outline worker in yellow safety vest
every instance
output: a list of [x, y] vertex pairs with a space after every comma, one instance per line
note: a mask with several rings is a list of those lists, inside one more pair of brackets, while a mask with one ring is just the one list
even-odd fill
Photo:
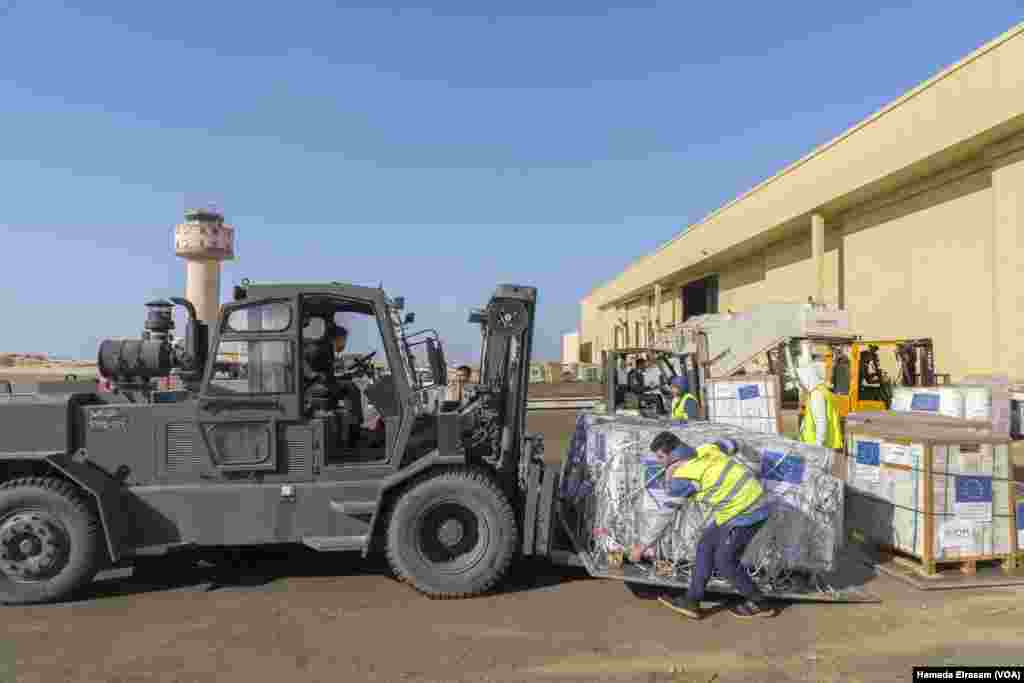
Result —
[[[745, 549], [771, 513], [771, 504], [756, 473], [731, 455], [737, 451], [736, 443], [726, 440], [702, 445], [695, 449], [682, 442], [675, 434], [667, 431], [657, 435], [649, 445], [660, 463], [667, 466], [664, 481], [670, 503], [681, 504], [684, 499], [691, 496], [699, 503], [709, 508], [707, 525], [698, 543], [694, 568], [689, 587], [684, 596], [661, 595], [659, 602], [691, 618], [700, 619], [703, 615], [700, 604], [713, 571], [729, 581], [742, 596], [743, 601], [730, 608], [730, 612], [739, 617], [774, 616], [775, 612], [762, 604], [762, 597], [740, 559]], [[631, 548], [630, 559], [633, 563], [641, 562], [650, 549], [638, 544]]]
[[825, 381], [823, 364], [817, 363], [800, 368], [801, 379], [806, 387], [810, 387], [800, 431], [800, 440], [805, 443], [821, 446], [835, 450], [841, 450], [844, 444], [839, 415], [836, 409], [834, 396]]
[[689, 389], [686, 377], [678, 376], [671, 379], [670, 388], [672, 394], [671, 415], [671, 420], [687, 422], [699, 418], [697, 399], [687, 390]]

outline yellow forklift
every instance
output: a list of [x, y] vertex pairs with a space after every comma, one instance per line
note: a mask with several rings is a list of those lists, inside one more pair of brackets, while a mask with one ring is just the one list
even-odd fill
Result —
[[824, 361], [826, 382], [831, 382], [836, 399], [836, 407], [842, 418], [853, 412], [890, 409], [894, 386], [934, 386], [939, 379], [935, 372], [932, 338], [865, 339], [857, 334], [844, 310], [823, 304], [760, 304], [742, 312], [697, 316], [682, 324], [673, 335], [673, 351], [695, 357], [701, 380], [739, 376], [753, 370], [779, 376], [783, 386], [782, 402], [787, 407], [798, 407], [802, 418], [806, 397], [796, 379], [797, 364], [803, 361]]
[[[935, 372], [933, 343], [931, 338], [913, 339], [890, 339], [858, 340], [846, 343], [831, 343], [823, 354], [826, 370], [826, 376], [831, 382], [837, 411], [844, 420], [849, 413], [865, 411], [885, 411], [891, 407], [893, 386], [934, 386], [941, 380], [948, 384], [949, 375], [939, 375]], [[884, 369], [880, 352], [884, 349], [894, 352], [897, 371], [895, 379]], [[800, 405], [800, 415], [801, 421], [805, 407], [802, 399]]]

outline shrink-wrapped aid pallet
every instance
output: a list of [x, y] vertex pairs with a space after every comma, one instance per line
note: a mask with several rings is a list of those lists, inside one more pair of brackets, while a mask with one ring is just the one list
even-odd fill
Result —
[[834, 454], [831, 449], [805, 444], [774, 435], [746, 434], [737, 439], [741, 451], [750, 460], [757, 463], [757, 471], [765, 489], [785, 506], [793, 508], [799, 515], [791, 515], [786, 525], [789, 532], [775, 541], [784, 552], [787, 565], [828, 572], [834, 568], [835, 558], [843, 543], [844, 503], [843, 481], [831, 476]]
[[648, 447], [656, 434], [669, 430], [693, 448], [722, 439], [730, 439], [740, 447], [735, 457], [760, 477], [770, 500], [785, 519], [783, 524], [772, 524], [773, 532], [760, 534], [744, 557], [745, 563], [771, 575], [786, 571], [829, 572], [835, 568], [836, 555], [842, 543], [843, 505], [843, 483], [830, 475], [832, 451], [773, 435], [751, 432], [729, 425], [700, 422], [679, 425], [651, 419], [621, 416], [611, 417], [586, 413], [579, 417], [561, 494], [575, 507], [580, 526], [576, 531], [599, 561], [626, 551], [635, 543], [650, 544], [654, 532], [663, 529], [654, 558], [684, 573], [695, 557], [697, 541], [709, 522], [708, 509], [687, 500], [677, 510], [666, 505], [661, 471]]

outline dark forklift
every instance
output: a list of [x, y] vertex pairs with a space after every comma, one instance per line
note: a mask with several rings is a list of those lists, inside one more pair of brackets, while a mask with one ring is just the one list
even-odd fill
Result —
[[[682, 375], [687, 377], [691, 393], [700, 400], [700, 388], [698, 367], [692, 354], [677, 354], [653, 348], [629, 348], [603, 351], [606, 411], [612, 415], [620, 408], [639, 410], [640, 416], [652, 418], [664, 418], [669, 415], [672, 402], [670, 385], [673, 378]], [[659, 378], [657, 387], [648, 387], [638, 380], [638, 373], [633, 369], [627, 370], [625, 366], [639, 358], [646, 358], [652, 369], [656, 370]]]
[[[403, 314], [404, 300], [387, 298], [383, 290], [342, 284], [253, 284], [243, 281], [212, 331], [196, 318], [193, 306], [182, 298], [150, 303], [142, 339], [102, 342], [98, 359], [100, 373], [113, 381], [114, 393], [98, 393], [93, 382], [13, 387], [0, 398], [0, 600], [11, 605], [66, 599], [104, 568], [137, 558], [188, 548], [300, 543], [320, 551], [384, 552], [397, 577], [432, 598], [469, 597], [496, 587], [517, 555], [550, 555], [556, 537], [552, 510], [557, 473], [541, 465], [542, 439], [523, 432], [537, 291], [531, 287], [500, 285], [486, 307], [469, 316], [482, 330], [481, 379], [462, 403], [445, 401], [446, 365], [442, 344], [433, 330], [406, 333], [415, 316]], [[309, 357], [324, 351], [331, 317], [361, 315], [380, 336], [378, 369], [370, 364], [378, 352], [357, 355], [347, 367], [348, 378], [379, 414], [377, 433], [353, 416], [353, 406], [321, 392], [305, 371]], [[218, 352], [231, 350], [247, 358], [247, 378], [226, 378], [216, 372]], [[185, 345], [172, 347], [173, 303], [185, 308], [188, 318]], [[425, 354], [434, 382], [427, 387], [417, 373], [415, 353]], [[156, 380], [174, 375], [183, 383], [182, 391], [157, 391]]]

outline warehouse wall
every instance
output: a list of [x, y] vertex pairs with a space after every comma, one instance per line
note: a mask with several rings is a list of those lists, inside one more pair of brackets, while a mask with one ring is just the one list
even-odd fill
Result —
[[995, 369], [991, 341], [992, 326], [991, 229], [993, 217], [990, 174], [984, 170], [894, 204], [845, 220], [843, 229], [846, 303], [855, 329], [862, 335], [885, 338], [900, 337], [932, 337], [934, 341], [938, 371], [950, 373], [955, 378], [974, 372], [989, 372]]
[[[809, 296], [816, 296], [814, 265], [811, 255], [810, 235], [771, 246], [755, 257], [738, 262], [723, 269], [720, 274], [720, 295], [719, 310], [724, 311], [731, 309], [738, 311], [759, 303], [805, 302]], [[833, 231], [826, 234], [825, 261], [826, 303], [838, 304], [840, 292], [839, 284], [841, 236]]]
[[[795, 241], [781, 244], [767, 250], [765, 257], [767, 298], [763, 301], [772, 303], [793, 302], [805, 302], [809, 296], [817, 296], [815, 283], [816, 279], [811, 250], [810, 234]], [[841, 238], [832, 231], [826, 230], [825, 255], [825, 303], [838, 304], [838, 257]]]
[[719, 311], [724, 312], [731, 310], [738, 311], [765, 300], [768, 295], [765, 277], [765, 254], [761, 253], [756, 256], [737, 263], [723, 270], [719, 275]]
[[[719, 311], [740, 310], [762, 302], [804, 301], [818, 289], [810, 241], [812, 213], [825, 217], [825, 300], [848, 308], [858, 332], [874, 336], [929, 336], [935, 340], [939, 370], [957, 377], [970, 373], [996, 371], [1024, 378], [1024, 141], [1024, 30], [1023, 23], [712, 214], [587, 295], [581, 310], [581, 341], [593, 340], [595, 351], [614, 346], [613, 324], [619, 317], [630, 318], [630, 344], [636, 344], [633, 321], [654, 316], [646, 297], [657, 281], [663, 285], [662, 323], [670, 325], [681, 320], [680, 286], [710, 273], [719, 275]], [[644, 306], [623, 307], [624, 300], [641, 295]], [[762, 246], [768, 239], [785, 240]]]
[[[1024, 218], [1024, 164], [1024, 159], [999, 170], [1001, 204], [992, 192], [992, 167], [982, 164], [955, 168], [826, 223], [825, 257], [826, 300], [849, 309], [855, 330], [866, 337], [933, 337], [939, 371], [958, 377], [973, 373], [1000, 371], [1024, 377], [1024, 353], [1018, 340], [1024, 339], [1024, 306], [1018, 309], [1016, 294], [1024, 277], [1024, 261], [1017, 227]], [[810, 235], [769, 246], [760, 254], [720, 269], [720, 311], [739, 310], [764, 302], [803, 301], [815, 290]], [[604, 319], [592, 314], [590, 323], [584, 322], [582, 334], [603, 337], [605, 345], [595, 344], [595, 350], [613, 345], [613, 315]], [[652, 315], [646, 296], [626, 307], [631, 345], [636, 344], [634, 323]], [[995, 269], [996, 210], [1002, 210], [1002, 242], [1015, 257], [1002, 256], [1003, 268]], [[678, 284], [664, 289], [663, 311], [681, 311]], [[1002, 290], [1015, 295], [996, 299], [995, 293], [1003, 280]], [[672, 317], [663, 312], [663, 323], [670, 324]], [[1001, 343], [999, 330], [1008, 341]]]
[[1003, 150], [992, 156], [998, 156], [992, 173], [993, 221], [993, 279], [995, 290], [992, 310], [995, 326], [992, 338], [992, 351], [997, 366], [1009, 372], [1013, 378], [1024, 379], [1024, 237], [1021, 233], [1024, 228], [1024, 148], [1024, 141], [1018, 141], [1008, 150]]
[[698, 266], [704, 252], [717, 253], [756, 237], [765, 230], [802, 217], [837, 199], [865, 192], [884, 193], [893, 190], [913, 176], [925, 175], [928, 171], [913, 167], [941, 158], [944, 164], [958, 161], [1007, 132], [1010, 125], [1018, 130], [1024, 103], [1024, 31], [1022, 23], [839, 136], [715, 212], [656, 251], [634, 262], [616, 277], [600, 286], [591, 293], [598, 306], [625, 297], [655, 281], [670, 278], [679, 270]]

